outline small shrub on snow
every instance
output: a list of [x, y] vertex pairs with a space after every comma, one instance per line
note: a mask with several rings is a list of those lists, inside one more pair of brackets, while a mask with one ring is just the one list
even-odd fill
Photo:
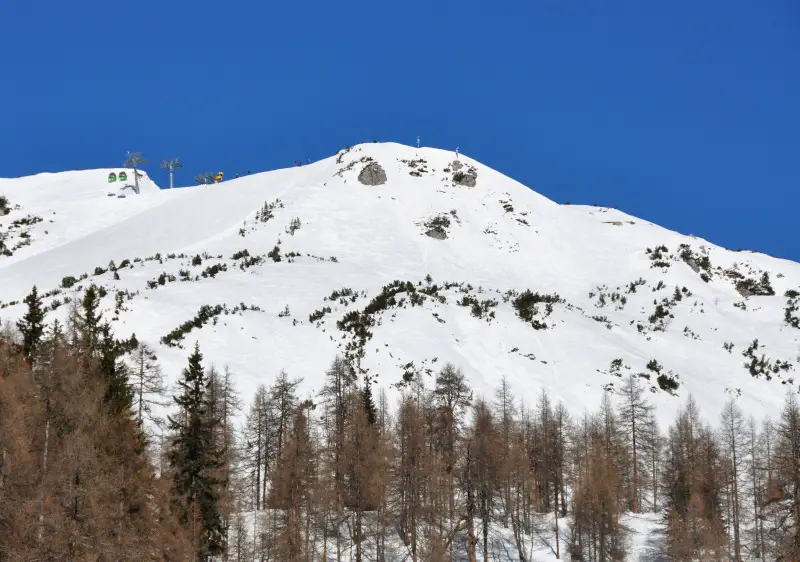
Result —
[[227, 271], [227, 266], [224, 264], [214, 264], [214, 265], [207, 267], [200, 275], [204, 278], [210, 277], [213, 278], [220, 272]]
[[255, 217], [257, 222], [265, 223], [275, 217], [273, 211], [277, 208], [282, 208], [283, 205], [280, 199], [276, 199], [273, 203], [264, 202], [264, 203], [261, 209], [257, 212]]
[[341, 305], [346, 305], [350, 302], [355, 303], [359, 295], [351, 288], [344, 287], [338, 290], [334, 290], [331, 294], [323, 299], [329, 301], [339, 301]]
[[309, 321], [312, 323], [316, 322], [322, 319], [324, 316], [332, 311], [330, 307], [323, 307], [322, 309], [316, 310], [309, 315]]
[[161, 343], [170, 347], [180, 347], [180, 343], [186, 335], [196, 328], [201, 328], [211, 320], [223, 313], [226, 308], [222, 305], [211, 306], [207, 305], [203, 305], [193, 319], [185, 322], [160, 339]]
[[301, 228], [301, 222], [299, 218], [300, 217], [296, 217], [291, 220], [290, 224], [286, 227], [285, 232], [293, 236], [296, 231]]
[[760, 359], [756, 354], [763, 345], [760, 345], [757, 337], [742, 354], [748, 361], [744, 362], [744, 366], [754, 378], [758, 378], [763, 375], [767, 380], [771, 380], [773, 374], [777, 374], [781, 371], [788, 371], [793, 369], [793, 365], [785, 361], [777, 360], [774, 363], [762, 352]]
[[553, 305], [563, 301], [558, 294], [549, 295], [545, 294], [534, 293], [529, 290], [526, 290], [514, 298], [512, 305], [516, 312], [518, 317], [524, 321], [531, 324], [534, 329], [547, 329], [547, 324], [536, 318], [539, 312], [539, 305], [544, 303], [545, 314], [545, 318], [549, 316], [553, 310]]
[[353, 310], [344, 315], [341, 320], [337, 321], [337, 328], [342, 331], [353, 333], [360, 340], [365, 341], [372, 337], [372, 333], [368, 329], [374, 325], [374, 321], [369, 314], [363, 314], [356, 310]]
[[746, 278], [737, 282], [736, 287], [737, 291], [744, 297], [753, 296], [771, 296], [776, 294], [771, 284], [768, 272], [763, 272], [763, 273], [759, 281], [751, 278]]
[[671, 394], [675, 392], [679, 387], [679, 383], [672, 374], [660, 374], [657, 378], [657, 382], [660, 388], [665, 391]]
[[[488, 320], [495, 318], [495, 312], [491, 309], [497, 307], [498, 303], [495, 299], [488, 299], [481, 301], [466, 293], [458, 303], [461, 306], [470, 307], [471, 315], [477, 318], [485, 318]], [[412, 305], [416, 304], [412, 296]], [[418, 304], [422, 303], [421, 299]]]
[[800, 308], [800, 293], [794, 290], [790, 290], [786, 292], [787, 301], [784, 313], [784, 321], [790, 326], [794, 328], [800, 329], [800, 317], [796, 314]]
[[364, 308], [364, 313], [371, 315], [397, 305], [396, 295], [404, 292], [411, 293], [417, 290], [412, 283], [396, 280], [390, 284], [384, 287], [379, 295], [373, 298], [371, 302]]
[[637, 292], [637, 287], [642, 286], [644, 286], [646, 283], [645, 279], [641, 278], [637, 280], [632, 282], [628, 285], [627, 290], [628, 294], [632, 294]]
[[667, 261], [669, 258], [669, 250], [665, 245], [655, 246], [655, 249], [646, 248], [646, 254], [648, 254], [651, 261], [651, 268], [669, 268], [671, 264]]
[[267, 255], [276, 263], [281, 261], [280, 248], [276, 245]]
[[243, 249], [233, 254], [231, 257], [232, 260], [238, 260], [242, 258], [247, 257], [250, 255], [247, 249]]
[[443, 215], [438, 215], [428, 220], [425, 224], [426, 227], [430, 229], [437, 228], [444, 230], [450, 227], [451, 221], [446, 215], [442, 214]]

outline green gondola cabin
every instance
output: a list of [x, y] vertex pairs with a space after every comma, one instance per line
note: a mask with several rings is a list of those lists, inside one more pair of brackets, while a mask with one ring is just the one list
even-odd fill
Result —
[[113, 183], [117, 181], [117, 177], [115, 173], [114, 172], [110, 172], [108, 176], [108, 181], [109, 183]]
[[119, 181], [123, 181], [121, 182], [127, 181], [127, 175], [125, 171], [123, 171], [119, 173]]

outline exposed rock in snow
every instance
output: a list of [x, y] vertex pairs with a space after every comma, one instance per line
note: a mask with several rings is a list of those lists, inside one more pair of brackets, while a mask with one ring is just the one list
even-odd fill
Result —
[[362, 170], [359, 174], [358, 179], [359, 182], [365, 185], [372, 186], [376, 186], [385, 184], [387, 180], [387, 177], [385, 172], [378, 162], [369, 162]]
[[467, 187], [476, 187], [477, 171], [474, 166], [467, 166], [467, 171], [461, 171], [462, 165], [460, 161], [454, 161], [451, 165], [454, 171], [453, 178], [453, 182], [459, 185]]
[[694, 258], [688, 258], [684, 260], [695, 273], [697, 273], [700, 271], [700, 267], [697, 262]]
[[435, 227], [428, 230], [425, 234], [430, 237], [439, 240], [443, 240], [447, 239], [447, 232], [443, 228], [439, 227]]
[[456, 172], [453, 177], [454, 183], [467, 187], [475, 187], [476, 183], [476, 176], [469, 173]]

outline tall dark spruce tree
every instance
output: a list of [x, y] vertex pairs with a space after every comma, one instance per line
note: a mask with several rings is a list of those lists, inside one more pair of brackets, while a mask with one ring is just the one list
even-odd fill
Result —
[[92, 284], [85, 290], [83, 298], [81, 302], [81, 310], [77, 312], [77, 317], [72, 319], [76, 329], [76, 334], [78, 341], [74, 342], [82, 350], [92, 356], [95, 352], [100, 330], [102, 315], [99, 310], [100, 299], [100, 295], [96, 286]]
[[26, 314], [17, 323], [17, 327], [22, 335], [23, 340], [22, 345], [23, 356], [27, 360], [29, 364], [33, 363], [35, 355], [44, 334], [44, 320], [46, 312], [43, 307], [41, 298], [38, 294], [37, 287], [34, 285], [30, 294], [23, 301], [27, 306]]
[[373, 396], [371, 388], [371, 382], [369, 376], [365, 374], [364, 381], [364, 387], [362, 393], [362, 398], [367, 420], [370, 425], [374, 425], [377, 417], [377, 408]]
[[105, 384], [104, 401], [112, 413], [122, 413], [131, 412], [133, 405], [133, 393], [129, 384], [129, 373], [121, 358], [138, 344], [135, 336], [121, 341], [116, 339], [109, 323], [102, 320], [100, 309], [101, 296], [96, 286], [91, 285], [85, 290], [80, 309], [75, 311], [71, 320], [74, 325], [76, 341], [73, 342], [83, 354], [86, 361], [95, 363], [98, 367], [97, 371]]
[[221, 466], [221, 453], [215, 445], [214, 434], [216, 420], [208, 415], [208, 381], [202, 363], [202, 355], [197, 344], [178, 383], [179, 395], [173, 397], [181, 412], [175, 417], [168, 416], [169, 426], [174, 435], [168, 455], [168, 459], [173, 470], [173, 490], [177, 511], [180, 515], [181, 521], [189, 530], [194, 548], [201, 561], [223, 553], [225, 542], [222, 517], [218, 508], [221, 482], [214, 475]]
[[127, 366], [120, 360], [130, 348], [138, 343], [134, 335], [130, 340], [120, 341], [115, 339], [109, 323], [104, 323], [99, 329], [97, 340], [100, 371], [106, 385], [106, 391], [104, 395], [104, 400], [111, 410], [116, 413], [131, 412], [133, 405], [133, 398], [134, 394], [129, 383], [129, 372]]

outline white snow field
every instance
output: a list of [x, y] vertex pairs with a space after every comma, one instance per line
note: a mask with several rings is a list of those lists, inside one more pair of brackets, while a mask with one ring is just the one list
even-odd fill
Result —
[[[107, 289], [103, 304], [119, 338], [134, 333], [154, 348], [169, 378], [176, 379], [195, 340], [209, 363], [232, 368], [242, 397], [248, 400], [258, 384], [268, 384], [281, 369], [304, 380], [304, 393], [319, 391], [324, 372], [337, 353], [363, 351], [362, 365], [391, 393], [406, 371], [434, 372], [447, 361], [461, 366], [477, 393], [490, 396], [504, 374], [517, 394], [531, 404], [544, 389], [575, 413], [597, 406], [604, 388], [613, 388], [627, 372], [648, 374], [660, 420], [666, 425], [690, 392], [709, 420], [716, 420], [724, 401], [734, 393], [745, 411], [760, 416], [775, 413], [798, 374], [800, 329], [791, 325], [798, 300], [785, 291], [800, 288], [800, 264], [746, 251], [733, 252], [693, 236], [684, 236], [609, 208], [560, 205], [462, 154], [454, 168], [455, 153], [384, 143], [358, 145], [311, 165], [252, 175], [218, 184], [163, 191], [144, 175], [140, 194], [118, 198], [119, 184], [107, 184], [108, 170], [77, 171], [0, 180], [0, 195], [6, 196], [13, 210], [0, 220], [7, 255], [0, 255], [0, 319], [10, 324], [24, 312], [20, 302], [35, 283], [42, 294], [59, 289], [67, 275], [78, 281], [45, 299], [55, 306], [91, 283]], [[203, 305], [226, 305], [227, 310], [169, 347], [160, 339], [195, 316]], [[521, 319], [513, 305], [515, 293], [558, 293], [559, 303], [537, 303], [529, 322]], [[395, 279], [414, 285], [413, 296], [405, 285], [389, 306], [366, 306]], [[336, 323], [354, 310], [371, 334], [361, 341]], [[384, 185], [362, 185], [358, 173], [371, 162], [378, 162], [388, 178]], [[764, 272], [775, 295], [743, 297], [736, 285], [752, 278], [751, 287], [761, 287]], [[756, 338], [759, 346], [748, 355], [769, 360], [751, 375], [743, 355]], [[659, 388], [658, 373], [667, 374], [680, 385], [673, 393]], [[426, 223], [437, 217], [446, 240], [428, 236]], [[453, 181], [455, 173], [476, 176], [472, 188]], [[334, 290], [351, 289], [356, 297], [329, 298]], [[48, 317], [66, 317], [68, 305], [60, 305]], [[201, 272], [215, 265], [228, 268], [212, 276]], [[331, 310], [312, 322], [308, 316], [327, 307]], [[295, 217], [301, 225], [292, 235], [286, 231]], [[278, 244], [281, 262], [266, 256]], [[193, 256], [206, 253], [200, 265], [192, 265]], [[114, 260], [119, 280], [107, 269]], [[232, 258], [243, 249], [250, 257]]]

